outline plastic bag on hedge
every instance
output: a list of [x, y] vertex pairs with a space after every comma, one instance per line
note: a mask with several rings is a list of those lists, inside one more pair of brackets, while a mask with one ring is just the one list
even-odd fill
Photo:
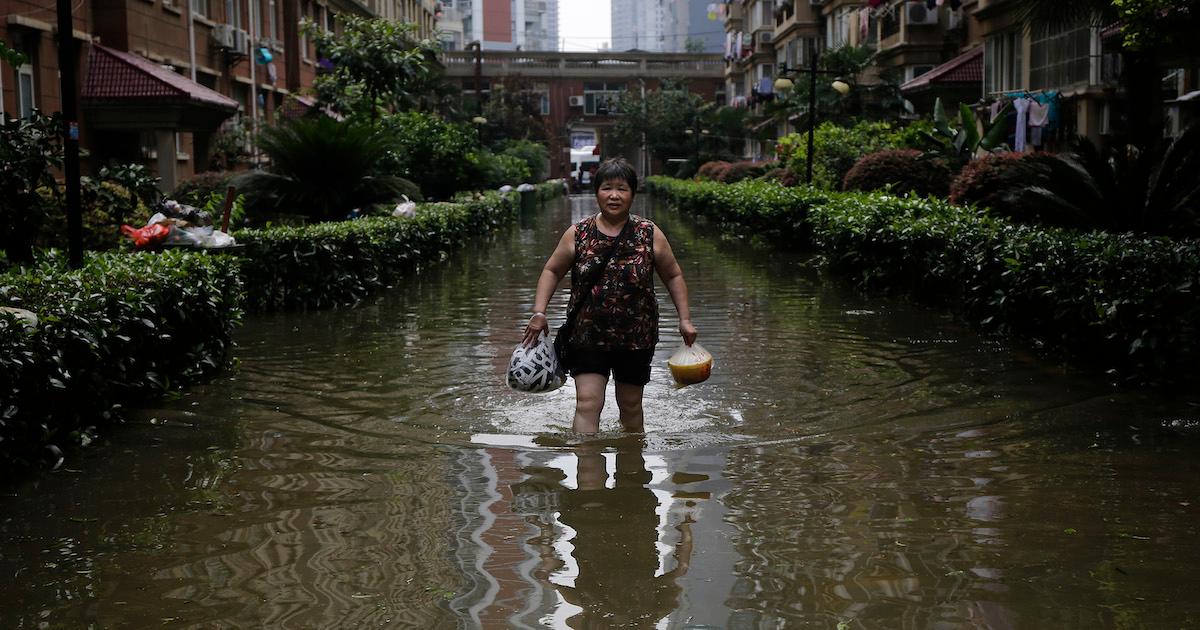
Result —
[[169, 235], [172, 229], [168, 225], [155, 223], [142, 228], [134, 228], [128, 225], [121, 225], [121, 232], [133, 240], [135, 248], [140, 249], [157, 245], [165, 241]]
[[710, 377], [713, 365], [713, 356], [698, 343], [693, 343], [690, 347], [682, 343], [668, 360], [668, 366], [675, 381], [679, 387], [700, 383], [705, 381]]
[[530, 393], [546, 393], [562, 387], [566, 381], [566, 374], [562, 371], [552, 344], [544, 331], [539, 337], [537, 343], [530, 347], [518, 344], [512, 354], [506, 376], [507, 383], [512, 389]]

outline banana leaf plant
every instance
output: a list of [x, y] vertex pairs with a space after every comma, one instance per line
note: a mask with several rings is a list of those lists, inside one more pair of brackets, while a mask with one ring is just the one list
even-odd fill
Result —
[[978, 121], [973, 111], [965, 104], [959, 104], [957, 120], [949, 118], [940, 98], [935, 101], [933, 117], [934, 131], [925, 133], [932, 146], [928, 152], [936, 153], [950, 163], [960, 166], [973, 159], [982, 151], [989, 153], [1004, 147], [1004, 141], [1007, 134], [1006, 117], [1011, 105], [1006, 105], [991, 125], [986, 127], [984, 133], [980, 134]]

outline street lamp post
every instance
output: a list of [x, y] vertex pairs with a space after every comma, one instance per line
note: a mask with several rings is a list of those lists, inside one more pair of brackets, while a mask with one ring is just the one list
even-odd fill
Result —
[[[816, 45], [811, 45], [810, 50], [810, 63], [807, 70], [809, 74], [809, 124], [807, 136], [806, 175], [806, 182], [811, 185], [813, 177], [814, 135], [816, 125], [817, 109], [816, 88], [818, 74], [825, 74], [838, 75], [837, 71], [822, 70], [818, 68], [819, 55]], [[775, 93], [783, 93], [793, 89], [794, 83], [785, 75], [797, 73], [801, 70], [787, 67], [786, 62], [779, 62], [779, 78], [774, 82]], [[832, 84], [833, 89], [843, 96], [850, 90], [849, 84], [837, 77]]]

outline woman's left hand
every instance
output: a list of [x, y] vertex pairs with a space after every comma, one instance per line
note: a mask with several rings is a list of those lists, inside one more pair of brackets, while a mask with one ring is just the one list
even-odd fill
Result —
[[693, 345], [698, 335], [697, 330], [689, 318], [684, 320], [680, 320], [679, 330], [685, 344], [685, 345], [689, 346]]

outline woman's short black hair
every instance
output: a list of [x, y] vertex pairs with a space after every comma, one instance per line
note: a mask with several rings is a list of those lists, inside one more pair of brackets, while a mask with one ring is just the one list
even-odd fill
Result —
[[625, 159], [620, 157], [605, 159], [599, 166], [593, 177], [593, 183], [598, 191], [601, 184], [610, 180], [623, 180], [628, 184], [632, 192], [636, 195], [638, 184], [638, 179], [635, 168]]

